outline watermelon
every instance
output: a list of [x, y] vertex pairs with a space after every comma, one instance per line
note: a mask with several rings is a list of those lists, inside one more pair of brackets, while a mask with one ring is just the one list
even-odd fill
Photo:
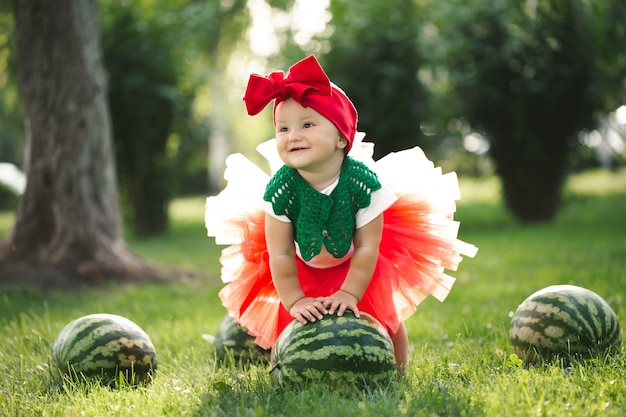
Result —
[[272, 361], [271, 375], [276, 382], [283, 384], [302, 385], [309, 382], [321, 381], [325, 384], [341, 389], [355, 386], [359, 387], [388, 384], [396, 375], [396, 365], [393, 345], [390, 336], [381, 324], [370, 315], [361, 312], [361, 318], [356, 318], [353, 312], [347, 310], [343, 316], [325, 315], [323, 319], [305, 324], [295, 320], [282, 331], [275, 346]]
[[243, 364], [257, 362], [269, 362], [270, 354], [271, 350], [262, 348], [254, 342], [254, 337], [250, 335], [245, 327], [239, 325], [230, 315], [226, 315], [222, 320], [215, 336], [207, 334], [203, 334], [203, 338], [213, 344], [218, 361], [223, 362], [231, 359], [238, 363]]
[[601, 353], [610, 353], [620, 349], [622, 335], [619, 323], [614, 312], [604, 299], [592, 291], [581, 287], [570, 285], [555, 285], [547, 287], [532, 294], [518, 307], [512, 318], [510, 329], [510, 340], [516, 354], [527, 362], [535, 363], [542, 359], [548, 360], [558, 356], [575, 356], [583, 358], [594, 356]]
[[51, 348], [51, 370], [55, 377], [68, 377], [73, 380], [79, 380], [88, 378], [99, 379], [104, 382], [113, 383], [120, 382], [120, 378], [131, 384], [149, 381], [151, 374], [157, 370], [157, 361], [155, 349], [148, 335], [135, 323], [124, 317], [111, 314], [92, 314], [77, 318], [65, 326], [56, 337]]

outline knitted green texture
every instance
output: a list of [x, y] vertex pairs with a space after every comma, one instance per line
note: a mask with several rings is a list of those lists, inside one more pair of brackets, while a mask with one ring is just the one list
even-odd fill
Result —
[[337, 186], [328, 196], [316, 190], [302, 178], [296, 169], [283, 165], [270, 180], [265, 191], [264, 200], [270, 202], [276, 215], [286, 215], [294, 225], [295, 239], [299, 246], [302, 259], [308, 261], [320, 253], [323, 245], [334, 258], [341, 258], [349, 252], [355, 228], [355, 217], [358, 210], [369, 206], [372, 192], [380, 189], [381, 185], [375, 173], [364, 164], [348, 156], [344, 161]]

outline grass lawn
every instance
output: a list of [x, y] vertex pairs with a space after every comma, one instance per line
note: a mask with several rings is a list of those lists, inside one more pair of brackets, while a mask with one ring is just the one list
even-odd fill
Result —
[[[220, 249], [204, 234], [202, 197], [176, 200], [171, 207], [173, 222], [169, 235], [154, 240], [128, 242], [135, 251], [154, 262], [191, 271], [187, 282], [166, 285], [112, 286], [98, 290], [44, 293], [27, 289], [2, 290], [0, 297], [0, 410], [2, 416], [295, 416], [622, 416], [626, 414], [626, 348], [616, 355], [565, 365], [554, 361], [535, 368], [522, 366], [512, 354], [508, 338], [509, 319], [519, 303], [536, 290], [554, 284], [575, 284], [594, 290], [613, 307], [623, 327], [626, 323], [626, 169], [615, 173], [596, 171], [573, 176], [567, 184], [563, 207], [555, 223], [523, 227], [516, 224], [502, 207], [496, 180], [462, 180], [463, 197], [456, 216], [462, 223], [459, 237], [480, 247], [476, 259], [465, 259], [454, 275], [458, 280], [444, 304], [428, 298], [407, 322], [412, 352], [408, 375], [385, 389], [343, 395], [320, 384], [302, 390], [284, 390], [271, 384], [267, 366], [234, 367], [216, 365], [212, 346], [201, 338], [201, 333], [214, 333], [225, 313], [216, 296], [220, 287], [218, 258]], [[50, 346], [58, 333], [73, 318], [97, 312], [115, 313], [130, 318], [149, 334], [158, 352], [159, 368], [152, 383], [146, 386], [112, 389], [93, 384], [54, 384], [48, 368]], [[9, 230], [12, 220], [11, 213], [0, 213], [0, 237]]]

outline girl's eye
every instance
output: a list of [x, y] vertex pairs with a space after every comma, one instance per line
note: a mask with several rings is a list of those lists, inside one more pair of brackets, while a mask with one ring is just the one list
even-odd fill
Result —
[[285, 127], [281, 127], [276, 130], [279, 132], [286, 132], [287, 130], [287, 128]]
[[313, 123], [309, 122], [305, 122], [303, 127], [305, 128], [309, 128], [314, 126]]

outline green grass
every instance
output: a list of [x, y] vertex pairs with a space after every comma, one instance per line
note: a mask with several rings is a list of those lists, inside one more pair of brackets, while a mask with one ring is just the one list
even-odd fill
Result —
[[[615, 173], [592, 172], [574, 176], [568, 183], [562, 209], [555, 223], [525, 227], [515, 224], [500, 204], [497, 180], [462, 180], [463, 199], [456, 215], [462, 221], [460, 237], [480, 247], [477, 258], [463, 260], [458, 272], [450, 272], [458, 280], [444, 304], [428, 298], [407, 322], [412, 352], [408, 375], [385, 389], [341, 395], [320, 384], [303, 390], [283, 390], [271, 384], [266, 366], [237, 367], [216, 365], [212, 347], [200, 337], [203, 332], [214, 333], [225, 312], [218, 300], [219, 249], [206, 237], [203, 227], [203, 198], [178, 199], [172, 207], [173, 226], [167, 237], [129, 243], [135, 251], [154, 262], [191, 271], [187, 282], [163, 285], [117, 286], [71, 293], [46, 293], [24, 289], [4, 290], [0, 297], [0, 416], [299, 416], [320, 415], [343, 416], [623, 416], [626, 412], [626, 349], [614, 356], [570, 364], [546, 363], [537, 368], [524, 367], [513, 357], [508, 338], [509, 319], [519, 303], [536, 290], [552, 284], [573, 284], [587, 287], [602, 295], [613, 308], [623, 326], [626, 322], [626, 170]], [[96, 312], [118, 313], [136, 322], [151, 336], [159, 357], [159, 368], [153, 381], [148, 386], [112, 389], [93, 384], [54, 384], [48, 369], [49, 348], [59, 330], [73, 318]], [[0, 236], [7, 232], [12, 222], [11, 213], [0, 213]]]

